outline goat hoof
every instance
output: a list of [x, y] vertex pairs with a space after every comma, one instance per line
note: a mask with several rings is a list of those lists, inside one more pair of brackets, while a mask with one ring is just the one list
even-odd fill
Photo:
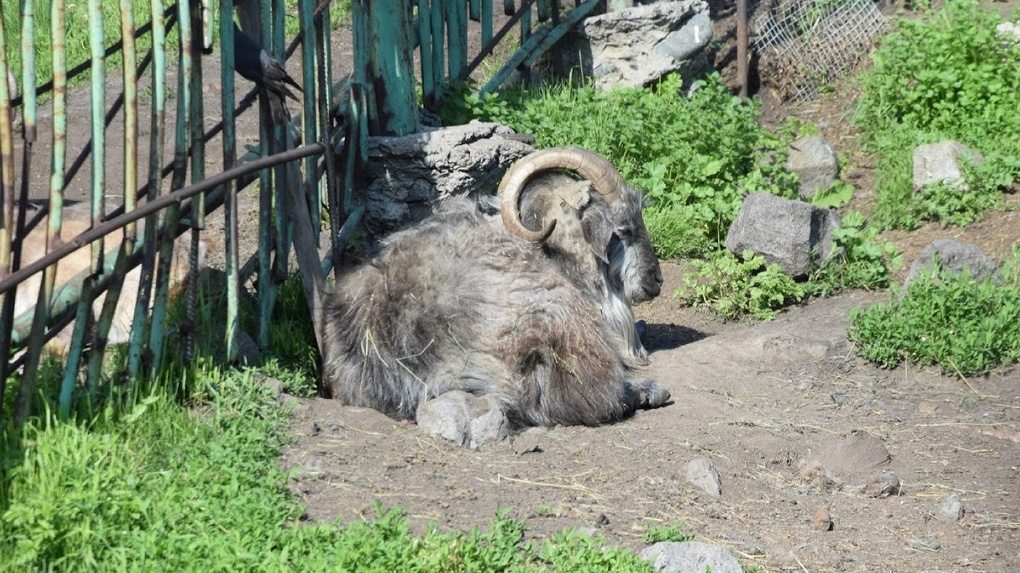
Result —
[[661, 407], [671, 400], [671, 395], [669, 391], [661, 387], [657, 381], [652, 380], [648, 380], [635, 384], [638, 396], [638, 408], [649, 409]]

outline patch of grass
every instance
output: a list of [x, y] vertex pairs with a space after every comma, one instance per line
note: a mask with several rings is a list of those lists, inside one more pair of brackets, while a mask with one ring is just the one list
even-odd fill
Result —
[[538, 546], [524, 540], [525, 523], [509, 517], [509, 510], [499, 511], [488, 528], [462, 532], [440, 532], [433, 528], [420, 536], [412, 534], [402, 511], [380, 507], [374, 520], [312, 525], [300, 523], [304, 511], [286, 488], [287, 479], [276, 459], [286, 438], [279, 429], [287, 417], [252, 372], [222, 371], [202, 360], [167, 376], [190, 376], [193, 393], [189, 409], [162, 395], [157, 384], [154, 392], [123, 409], [111, 406], [87, 422], [61, 423], [45, 417], [30, 424], [16, 446], [4, 449], [0, 504], [0, 570], [66, 569], [117, 570], [140, 566], [147, 570], [180, 571], [254, 571], [279, 570], [344, 571], [651, 571], [651, 566], [629, 551], [603, 547], [602, 540], [564, 531]]
[[[90, 59], [88, 15], [88, 4], [82, 1], [65, 3], [66, 45], [66, 60], [69, 69]], [[35, 15], [35, 54], [37, 80], [40, 84], [52, 79], [52, 45], [51, 41], [52, 3], [45, 0], [33, 0]], [[2, 14], [6, 39], [6, 52], [8, 63], [16, 73], [18, 83], [21, 87], [21, 10], [19, 1], [4, 1], [2, 5]], [[103, 13], [104, 47], [108, 47], [121, 38], [121, 28], [119, 3], [105, 0], [102, 4]], [[151, 20], [151, 3], [136, 1], [132, 3], [135, 28], [140, 27]], [[136, 39], [136, 48], [140, 62], [144, 53], [151, 49], [151, 32]], [[166, 49], [169, 55], [176, 54], [178, 41], [176, 28], [168, 31]], [[122, 53], [118, 52], [105, 60], [108, 71], [122, 68]], [[87, 81], [88, 72], [70, 81], [74, 85]], [[161, 0], [164, 9], [172, 5], [174, 0]]]
[[647, 525], [644, 537], [645, 543], [652, 544], [666, 541], [679, 542], [683, 542], [695, 540], [694, 534], [684, 534], [683, 529], [686, 523], [682, 521], [677, 521], [665, 526], [657, 526], [650, 524]]
[[[1020, 109], [1016, 104], [1016, 94], [1020, 92], [1020, 44], [1009, 42], [994, 31], [1000, 16], [970, 0], [950, 0], [941, 11], [928, 13], [923, 19], [897, 19], [893, 32], [881, 40], [874, 57], [874, 68], [863, 76], [864, 95], [854, 118], [865, 136], [865, 146], [877, 156], [878, 200], [872, 217], [879, 228], [914, 228], [927, 219], [960, 226], [982, 218], [987, 210], [1003, 207], [1001, 193], [1020, 177]], [[966, 167], [967, 191], [951, 191], [938, 187], [915, 194], [912, 187], [912, 151], [917, 145], [946, 139], [955, 139], [984, 155], [984, 164]]]
[[1020, 331], [1015, 326], [1020, 323], [1020, 248], [1015, 248], [1012, 259], [999, 276], [976, 281], [966, 272], [958, 275], [942, 271], [938, 265], [912, 280], [903, 296], [894, 292], [889, 301], [851, 312], [852, 325], [847, 338], [858, 343], [857, 353], [885, 368], [893, 368], [906, 359], [922, 365], [937, 365], [946, 371], [967, 374], [982, 372], [1016, 362], [1020, 357]]

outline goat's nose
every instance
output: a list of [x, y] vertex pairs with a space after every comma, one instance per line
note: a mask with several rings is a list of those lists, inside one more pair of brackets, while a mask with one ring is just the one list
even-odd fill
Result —
[[661, 272], [661, 270], [660, 270], [656, 272], [655, 277], [656, 283], [661, 287], [664, 281], [663, 276]]

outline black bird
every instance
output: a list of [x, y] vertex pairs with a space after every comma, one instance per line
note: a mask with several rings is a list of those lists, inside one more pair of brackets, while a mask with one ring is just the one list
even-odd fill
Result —
[[299, 92], [303, 91], [300, 85], [291, 77], [287, 73], [281, 64], [274, 58], [253, 38], [241, 30], [235, 22], [234, 32], [235, 71], [243, 77], [281, 96], [289, 97], [297, 101], [301, 101], [287, 86], [291, 86]]

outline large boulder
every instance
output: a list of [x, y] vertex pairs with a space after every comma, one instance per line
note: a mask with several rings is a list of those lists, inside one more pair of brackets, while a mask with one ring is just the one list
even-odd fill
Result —
[[357, 190], [366, 208], [363, 220], [370, 240], [378, 239], [418, 221], [429, 215], [437, 202], [453, 197], [492, 193], [510, 164], [534, 150], [506, 127], [493, 123], [472, 122], [466, 125], [444, 128], [424, 128], [421, 132], [401, 137], [372, 137], [368, 139], [368, 156], [365, 178]]
[[593, 77], [597, 86], [603, 89], [614, 86], [636, 87], [647, 85], [672, 72], [679, 72], [686, 78], [694, 78], [709, 65], [705, 49], [712, 37], [712, 27], [708, 4], [705, 0], [681, 0], [654, 3], [611, 12], [585, 19], [565, 39], [566, 47], [562, 53], [577, 58], [567, 64], [572, 68], [579, 68], [586, 77]]
[[780, 265], [788, 275], [797, 277], [806, 275], [829, 257], [833, 248], [832, 232], [839, 227], [839, 216], [833, 211], [813, 206], [804, 202], [785, 199], [765, 192], [749, 194], [745, 199], [738, 215], [729, 229], [726, 240], [726, 248], [739, 256], [747, 249], [764, 257], [768, 263]]

